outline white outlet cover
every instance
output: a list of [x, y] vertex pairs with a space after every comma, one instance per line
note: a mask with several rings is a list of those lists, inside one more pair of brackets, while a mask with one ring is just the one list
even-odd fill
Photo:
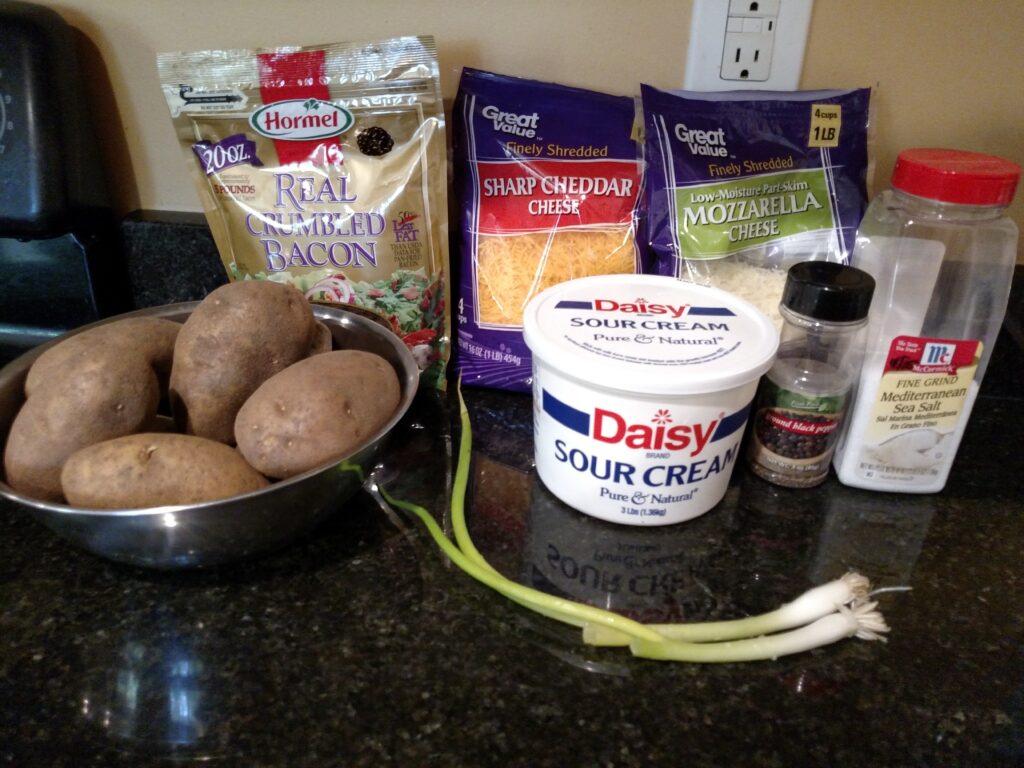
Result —
[[[694, 0], [683, 88], [696, 91], [751, 90], [791, 91], [798, 90], [812, 9], [813, 0], [763, 0], [759, 3], [741, 2], [737, 0]], [[774, 20], [774, 39], [770, 45], [771, 57], [767, 78], [755, 80], [727, 79], [721, 76], [727, 29], [730, 17], [758, 18], [766, 15]], [[752, 4], [757, 10], [749, 12]]]

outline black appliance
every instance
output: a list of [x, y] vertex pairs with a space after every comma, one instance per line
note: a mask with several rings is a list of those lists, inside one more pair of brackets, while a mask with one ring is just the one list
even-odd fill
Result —
[[24, 351], [63, 332], [123, 310], [126, 282], [115, 222], [107, 192], [99, 150], [89, 119], [74, 31], [55, 11], [35, 4], [0, 0], [0, 365]]

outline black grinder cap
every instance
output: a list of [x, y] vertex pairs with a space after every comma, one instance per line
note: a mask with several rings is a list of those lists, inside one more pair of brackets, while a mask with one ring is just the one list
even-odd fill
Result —
[[834, 262], [820, 261], [806, 261], [795, 264], [789, 269], [781, 303], [792, 312], [826, 322], [853, 322], [861, 320], [867, 316], [876, 282], [869, 274], [857, 268]]

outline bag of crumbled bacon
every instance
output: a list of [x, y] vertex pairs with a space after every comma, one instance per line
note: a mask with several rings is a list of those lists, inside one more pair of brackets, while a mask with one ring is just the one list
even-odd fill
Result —
[[228, 276], [231, 280], [266, 279], [294, 284], [313, 302], [342, 304], [382, 320], [405, 341], [418, 362], [424, 383], [443, 389], [450, 346], [446, 141], [436, 50], [430, 37], [402, 37], [374, 43], [342, 43], [324, 46], [165, 53], [158, 56], [159, 75], [175, 128]]

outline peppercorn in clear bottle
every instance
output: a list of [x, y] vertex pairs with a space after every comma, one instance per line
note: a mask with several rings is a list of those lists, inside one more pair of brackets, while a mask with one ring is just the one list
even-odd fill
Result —
[[759, 385], [747, 456], [750, 467], [757, 475], [780, 486], [799, 488], [816, 486], [825, 480], [851, 388], [859, 372], [868, 312], [874, 288], [874, 278], [859, 269], [833, 262], [809, 261], [796, 264], [790, 268], [779, 309], [784, 321], [778, 354], [774, 363]]

